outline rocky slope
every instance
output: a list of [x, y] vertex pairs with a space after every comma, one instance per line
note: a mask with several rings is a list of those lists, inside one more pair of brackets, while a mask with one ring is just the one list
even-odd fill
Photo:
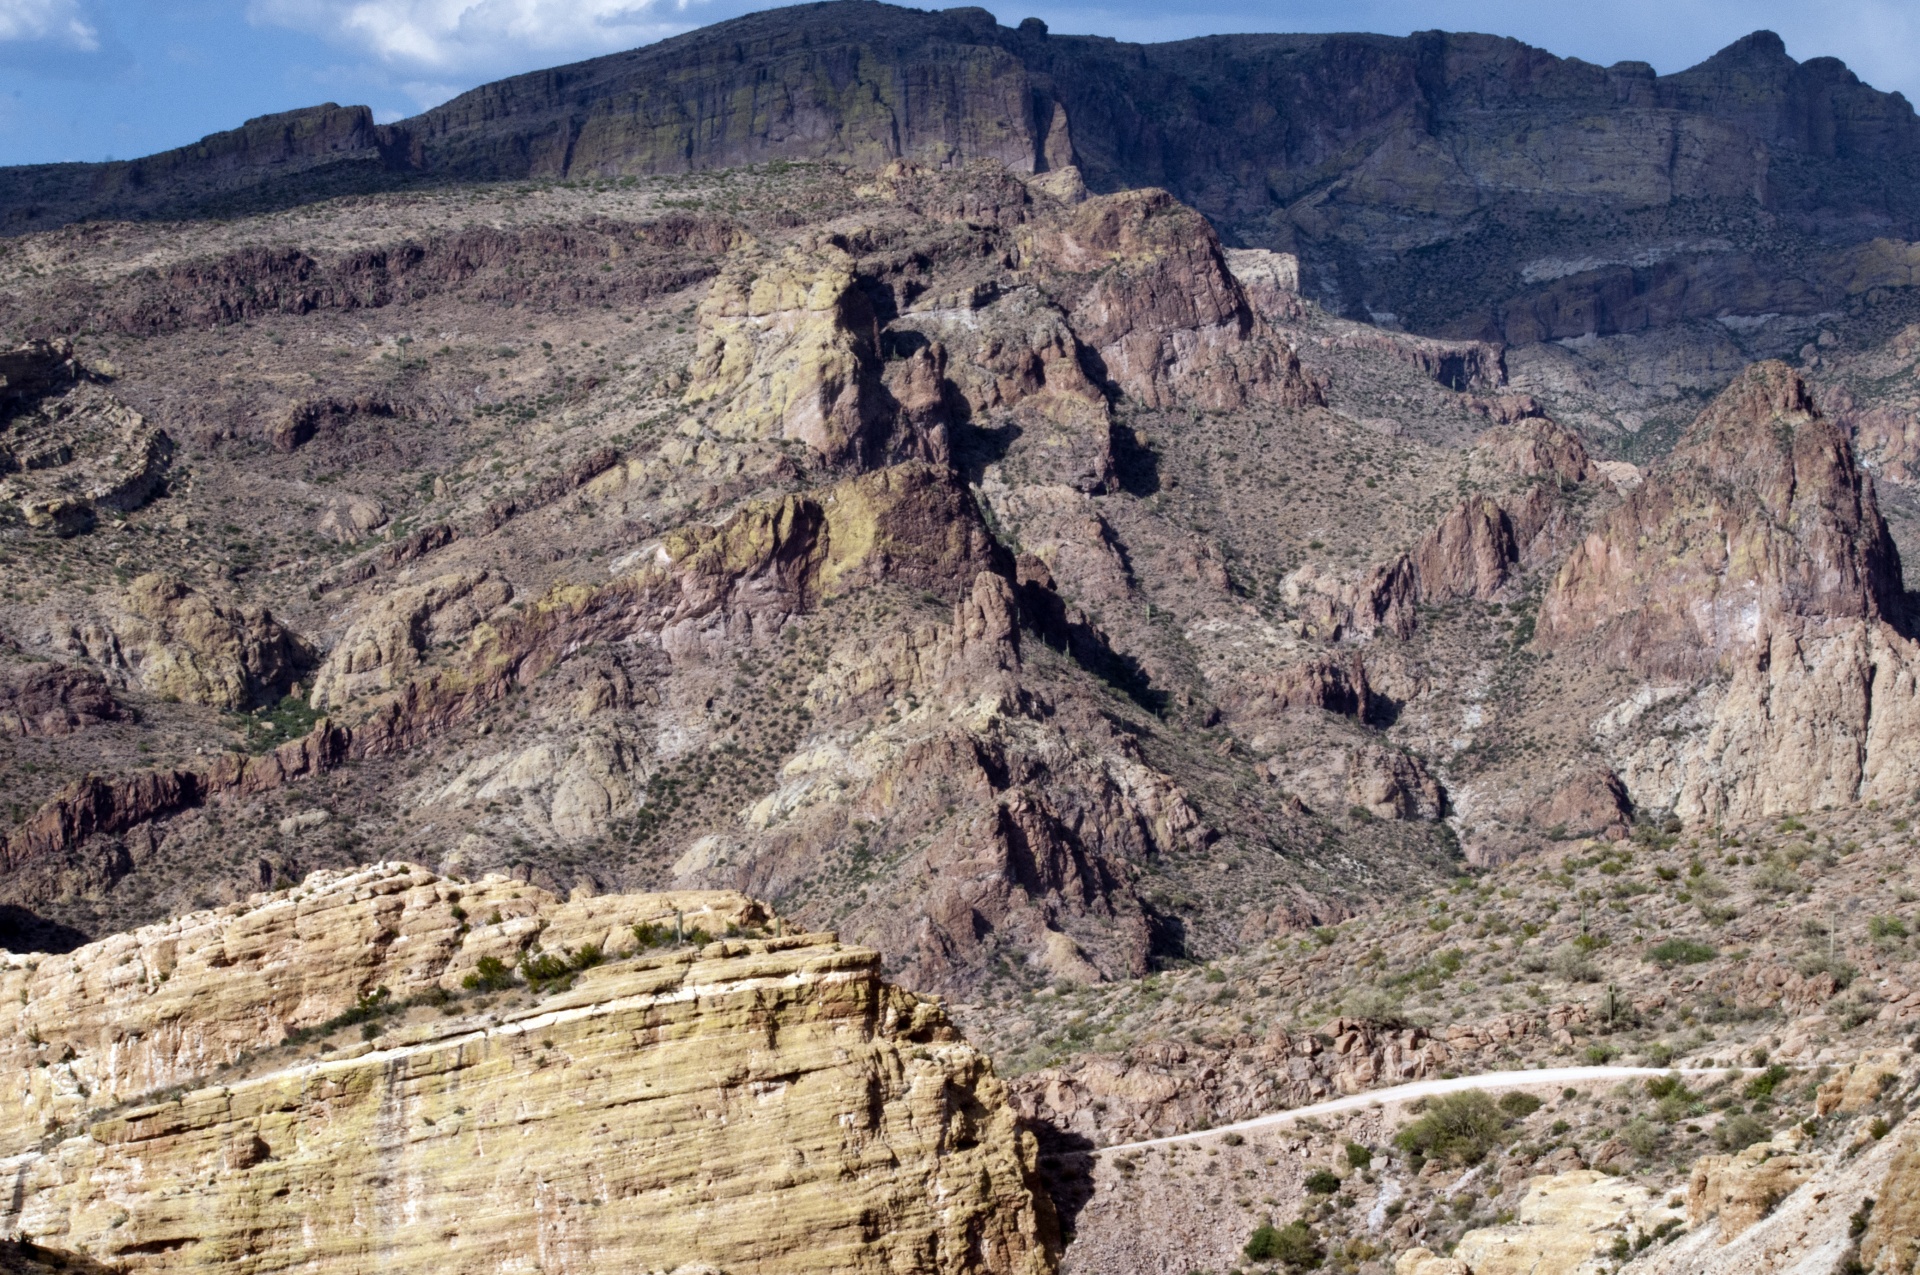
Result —
[[769, 936], [766, 912], [741, 896], [712, 893], [557, 899], [501, 876], [457, 883], [405, 865], [379, 865], [116, 937], [57, 958], [5, 957], [6, 1017], [0, 1036], [11, 1080], [1, 1141], [12, 1184], [8, 1234], [134, 1271], [216, 1264], [243, 1270], [407, 1269], [529, 1261], [575, 1269], [1047, 1271], [1051, 1216], [1030, 1190], [1033, 1152], [987, 1062], [960, 1040], [939, 1009], [881, 981], [876, 954], [818, 935]]
[[[762, 17], [539, 80], [383, 131], [351, 112], [261, 124], [217, 147], [220, 219], [100, 221], [17, 235], [0, 265], [0, 941], [41, 1020], [16, 1129], [45, 1222], [35, 1241], [155, 1265], [296, 1225], [269, 1183], [286, 1139], [275, 1124], [236, 1195], [191, 1175], [137, 1236], [86, 1195], [111, 1169], [55, 1172], [135, 1141], [199, 1154], [235, 1120], [305, 1119], [316, 1083], [420, 1085], [430, 1130], [467, 1128], [415, 1066], [496, 1068], [546, 1038], [518, 1085], [555, 1084], [562, 1036], [596, 1059], [629, 1000], [728, 985], [727, 962], [785, 972], [757, 1003], [799, 1033], [855, 1030], [801, 996], [817, 959], [874, 1005], [919, 1013], [878, 979], [937, 994], [1009, 1081], [966, 1070], [945, 1025], [858, 1027], [880, 1063], [823, 1062], [827, 1085], [876, 1083], [912, 1113], [922, 1064], [995, 1110], [985, 1178], [962, 1190], [992, 1243], [968, 1256], [919, 1203], [873, 1198], [865, 1230], [822, 1262], [1044, 1264], [1045, 1206], [1002, 1187], [1033, 1172], [1007, 1111], [1026, 1121], [1070, 1232], [1067, 1264], [1197, 1270], [1236, 1264], [1252, 1227], [1304, 1217], [1334, 1265], [1380, 1275], [1401, 1252], [1498, 1268], [1498, 1253], [1592, 1210], [1607, 1255], [1666, 1226], [1704, 1156], [1706, 1212], [1769, 1195], [1766, 1166], [1844, 1176], [1851, 1128], [1815, 1110], [1819, 1078], [1564, 1093], [1508, 1122], [1486, 1168], [1402, 1157], [1380, 1112], [1353, 1117], [1382, 1167], [1307, 1180], [1346, 1152], [1327, 1126], [1289, 1149], [1235, 1145], [1232, 1192], [1196, 1161], [1089, 1158], [1097, 1148], [1447, 1073], [1593, 1058], [1841, 1068], [1900, 1046], [1920, 999], [1907, 872], [1920, 683], [1905, 572], [1920, 556], [1911, 456], [1920, 352], [1903, 240], [1901, 165], [1904, 107], [1758, 38], [1680, 77], [1587, 68], [1479, 37], [1281, 39], [1143, 50], [992, 27], [982, 16], [824, 6]], [[1339, 155], [1302, 130], [1229, 129], [1293, 156], [1273, 172], [1328, 183], [1280, 216], [1214, 169], [1154, 159], [1172, 191], [1135, 187], [1158, 130], [1205, 140], [1174, 111], [1136, 120], [1069, 91], [1169, 102], [1217, 74], [1289, 104], [1372, 66]], [[299, 929], [305, 902], [401, 858], [422, 928], [342, 927], [340, 960], [245, 985], [246, 1013], [209, 1012], [238, 966], [58, 989], [32, 981], [180, 934], [204, 945], [274, 916]], [[798, 930], [842, 933], [860, 956], [780, 935], [599, 965], [540, 999], [452, 1000], [478, 955], [587, 944], [623, 948], [598, 898], [645, 891], [767, 901]], [[716, 132], [688, 172], [601, 95], [643, 71], [666, 97], [802, 68], [820, 96]], [[1712, 184], [1765, 146], [1767, 183], [1671, 191], [1636, 164], [1649, 120], [1701, 148], [1668, 179]], [[794, 1126], [806, 1164], [739, 1168], [725, 1205], [825, 1182], [824, 1135]], [[1485, 139], [1538, 115], [1561, 176], [1536, 189]], [[574, 1241], [493, 1221], [455, 1229], [492, 1260]], [[575, 149], [568, 181], [496, 166], [541, 129]], [[316, 1054], [300, 1032], [349, 1011], [395, 1039]], [[1352, 318], [1379, 279], [1462, 307]], [[341, 1158], [397, 1146], [380, 1109], [353, 1107]], [[805, 140], [865, 95], [851, 158]], [[186, 199], [200, 160], [176, 155], [137, 190]], [[607, 1144], [623, 1191], [677, 1169]], [[586, 1182], [550, 1214], [600, 1246]], [[1648, 241], [1709, 214], [1728, 243]], [[1525, 1185], [1594, 1168], [1632, 1176], [1647, 1198], [1589, 1179]], [[690, 1237], [672, 1261], [753, 1268]], [[1578, 183], [1581, 217], [1528, 218]], [[872, 18], [861, 58], [845, 60], [847, 14]], [[1870, 191], [1848, 176], [1867, 153], [1894, 175]], [[562, 1103], [532, 1122], [592, 1142]], [[1833, 108], [1838, 151], [1796, 124]], [[1812, 1143], [1748, 1154], [1809, 1119]], [[909, 107], [917, 129], [902, 160], [889, 120]], [[184, 1082], [174, 1107], [114, 1105]], [[412, 164], [433, 182], [365, 194]], [[249, 192], [254, 155], [290, 180]], [[1025, 101], [1032, 130], [984, 128]], [[910, 1113], [916, 1149], [948, 1136]], [[1164, 1227], [1126, 1222], [1164, 1198]]]

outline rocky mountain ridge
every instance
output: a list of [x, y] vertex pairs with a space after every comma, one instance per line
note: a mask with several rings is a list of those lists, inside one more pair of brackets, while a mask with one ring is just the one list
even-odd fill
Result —
[[20, 169], [0, 220], [18, 232], [84, 219], [280, 203], [419, 180], [608, 179], [770, 162], [835, 161], [872, 169], [897, 158], [945, 164], [985, 158], [1027, 173], [1076, 167], [1098, 191], [1164, 186], [1239, 242], [1300, 253], [1309, 293], [1352, 315], [1386, 317], [1420, 330], [1528, 341], [1645, 330], [1720, 315], [1808, 315], [1876, 286], [1908, 286], [1914, 262], [1904, 243], [1920, 236], [1920, 122], [1900, 96], [1875, 92], [1831, 57], [1795, 63], [1775, 34], [1758, 31], [1690, 70], [1659, 77], [1643, 62], [1601, 68], [1494, 37], [1427, 32], [1408, 37], [1249, 35], [1141, 46], [1051, 33], [1037, 19], [1002, 28], [981, 8], [930, 12], [845, 0], [746, 16], [645, 48], [486, 85], [412, 119], [376, 127], [365, 108], [320, 107], [269, 117], [149, 160]]

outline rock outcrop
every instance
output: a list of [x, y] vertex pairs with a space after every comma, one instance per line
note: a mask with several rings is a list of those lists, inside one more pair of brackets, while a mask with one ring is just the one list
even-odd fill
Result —
[[1897, 614], [1900, 591], [1898, 556], [1875, 501], [1870, 480], [1856, 468], [1845, 429], [1819, 414], [1801, 377], [1782, 363], [1762, 363], [1750, 369], [1705, 410], [1661, 467], [1592, 533], [1559, 571], [1541, 604], [1537, 630], [1544, 645], [1559, 646], [1595, 634], [1610, 660], [1650, 677], [1698, 677], [1756, 649], [1783, 620], [1866, 620]]
[[[766, 912], [737, 894], [604, 896], [566, 903], [502, 876], [460, 884], [405, 865], [379, 865], [135, 932], [55, 958], [0, 957], [0, 1044], [12, 1088], [0, 1132], [14, 1185], [4, 1216], [8, 1233], [137, 1271], [217, 1262], [253, 1270], [443, 1270], [453, 1265], [556, 1264], [575, 1270], [1046, 1272], [1051, 1216], [1031, 1186], [1035, 1155], [989, 1066], [949, 1026], [939, 1008], [884, 983], [876, 954], [817, 935], [707, 939], [696, 931], [765, 933]], [[463, 983], [487, 956], [509, 965], [533, 951], [579, 970], [530, 994], [462, 1003]], [[637, 926], [694, 935], [693, 944], [631, 954]], [[350, 1009], [371, 1028], [337, 1044], [332, 1034]]]
[[1695, 1163], [1689, 1179], [1686, 1208], [1689, 1225], [1699, 1227], [1711, 1218], [1718, 1218], [1718, 1242], [1723, 1246], [1760, 1221], [1813, 1174], [1821, 1162], [1819, 1157], [1794, 1153], [1799, 1139], [1790, 1133], [1766, 1142], [1761, 1142], [1730, 1155], [1706, 1156]]
[[1643, 1185], [1590, 1169], [1533, 1178], [1524, 1184], [1513, 1223], [1471, 1230], [1461, 1237], [1452, 1254], [1467, 1275], [1586, 1275], [1599, 1270], [1617, 1238], [1632, 1242], [1652, 1233], [1661, 1223], [1679, 1216]]
[[9, 663], [0, 665], [0, 732], [23, 736], [45, 738], [66, 735], [98, 723], [124, 720], [129, 714], [115, 698], [104, 678], [91, 669], [55, 663]]
[[424, 651], [463, 639], [514, 597], [511, 585], [485, 571], [444, 575], [419, 584], [403, 586], [378, 598], [365, 614], [353, 620], [315, 673], [310, 701], [315, 709], [336, 711], [358, 696], [389, 690], [412, 676]]
[[878, 325], [871, 304], [855, 282], [850, 255], [833, 244], [821, 244], [809, 250], [790, 248], [772, 260], [747, 251], [716, 280], [698, 312], [699, 342], [685, 399], [688, 404], [716, 404], [709, 426], [725, 437], [800, 441], [830, 464], [869, 468], [899, 459], [945, 459], [945, 436], [894, 438], [896, 404], [881, 384]]
[[125, 513], [142, 507], [163, 488], [174, 450], [173, 439], [98, 385], [99, 374], [81, 365], [68, 342], [34, 341], [0, 354], [0, 524], [15, 522], [65, 538], [92, 530], [100, 513]]
[[227, 605], [195, 590], [176, 577], [153, 572], [130, 581], [117, 609], [102, 622], [77, 623], [66, 640], [70, 650], [91, 660], [103, 670], [156, 696], [232, 710], [245, 709], [280, 697], [288, 691], [311, 657], [302, 642], [278, 623], [265, 608]]

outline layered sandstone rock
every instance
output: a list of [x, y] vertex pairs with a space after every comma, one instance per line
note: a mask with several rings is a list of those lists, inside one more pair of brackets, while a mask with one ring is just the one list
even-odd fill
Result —
[[5, 1227], [35, 1242], [143, 1271], [211, 1263], [253, 1270], [443, 1270], [453, 1266], [563, 1264], [574, 1270], [664, 1270], [699, 1264], [724, 1271], [1046, 1271], [1049, 1216], [1029, 1188], [1034, 1155], [988, 1065], [957, 1037], [938, 1009], [882, 982], [876, 955], [820, 935], [719, 940], [591, 966], [555, 991], [401, 1014], [373, 1042], [325, 1040], [318, 1053], [276, 1047], [284, 1036], [352, 1008], [456, 991], [480, 958], [630, 948], [635, 924], [759, 931], [767, 914], [737, 894], [606, 896], [566, 903], [500, 876], [459, 884], [402, 864], [316, 876], [296, 890], [126, 934], [61, 957], [0, 959], [0, 1043], [13, 1089], [0, 1132], [15, 1183]]

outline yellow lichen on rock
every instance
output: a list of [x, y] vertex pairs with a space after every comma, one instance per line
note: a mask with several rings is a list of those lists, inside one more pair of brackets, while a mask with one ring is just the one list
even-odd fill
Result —
[[265, 609], [224, 604], [164, 573], [151, 573], [134, 578], [104, 623], [92, 622], [75, 625], [74, 645], [111, 674], [136, 683], [155, 696], [226, 709], [241, 709], [281, 693], [294, 677], [301, 655], [299, 643]]
[[751, 251], [739, 255], [715, 282], [697, 314], [699, 340], [684, 401], [690, 405], [717, 403], [708, 426], [725, 437], [799, 440], [832, 462], [859, 454], [864, 429], [876, 410], [878, 329], [872, 311], [855, 282], [851, 257], [841, 248], [823, 243], [809, 252], [793, 246], [771, 260]]
[[4, 1226], [32, 1241], [138, 1271], [218, 1266], [236, 1271], [665, 1270], [701, 1263], [725, 1272], [1046, 1272], [1049, 1216], [1030, 1187], [1035, 1155], [989, 1065], [950, 1028], [940, 1008], [885, 984], [876, 954], [821, 935], [739, 938], [647, 951], [580, 970], [563, 990], [417, 1007], [371, 1041], [341, 1039], [342, 1048], [271, 1048], [287, 1030], [320, 1024], [384, 985], [392, 997], [459, 984], [480, 956], [632, 946], [634, 923], [760, 930], [769, 918], [749, 899], [722, 892], [577, 898], [567, 903], [501, 876], [463, 885], [403, 864], [315, 876], [301, 888], [90, 945], [64, 957], [4, 957], [0, 1046], [10, 1089], [0, 1141], [17, 1184]]

